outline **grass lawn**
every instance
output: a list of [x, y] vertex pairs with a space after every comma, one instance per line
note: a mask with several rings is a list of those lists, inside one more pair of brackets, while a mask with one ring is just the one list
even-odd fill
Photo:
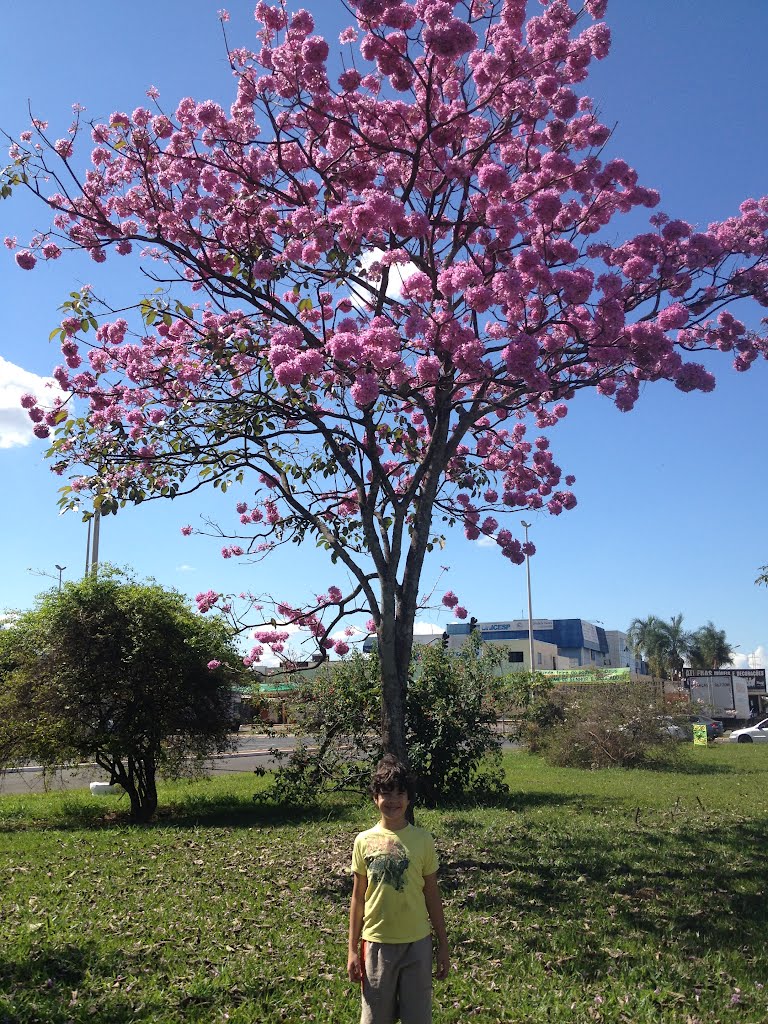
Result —
[[[768, 918], [765, 890], [768, 828], [768, 748], [718, 744], [690, 751], [689, 760], [675, 771], [583, 771], [549, 768], [539, 759], [517, 751], [505, 756], [512, 794], [505, 806], [418, 811], [418, 820], [436, 835], [456, 971], [436, 989], [435, 1022], [703, 1024], [768, 1021]], [[0, 797], [0, 1022], [121, 1024], [129, 1022], [357, 1022], [359, 997], [345, 977], [348, 865], [354, 834], [374, 821], [372, 805], [348, 799], [292, 816], [253, 804], [250, 796], [264, 783], [247, 774], [163, 787], [163, 815], [150, 827], [128, 827], [112, 800], [97, 800], [80, 791], [46, 796]]]

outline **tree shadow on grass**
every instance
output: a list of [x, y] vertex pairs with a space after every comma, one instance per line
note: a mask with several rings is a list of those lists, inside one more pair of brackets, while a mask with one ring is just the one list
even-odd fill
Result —
[[668, 762], [661, 761], [655, 764], [648, 765], [638, 770], [646, 770], [650, 772], [666, 772], [689, 776], [711, 776], [736, 774], [740, 775], [745, 773], [740, 767], [725, 765], [719, 765], [697, 761], [694, 757], [685, 756]]
[[256, 803], [249, 797], [201, 797], [160, 806], [154, 818], [149, 822], [140, 824], [131, 822], [128, 810], [105, 810], [79, 806], [72, 809], [71, 813], [53, 818], [36, 820], [22, 815], [15, 816], [0, 822], [0, 833], [10, 833], [44, 831], [78, 831], [134, 828], [145, 831], [167, 828], [193, 828], [208, 827], [238, 829], [298, 825], [334, 821], [341, 822], [355, 818], [359, 806], [351, 802], [322, 800], [305, 806]]
[[104, 957], [89, 943], [39, 947], [23, 959], [15, 960], [0, 954], [0, 1023], [5, 1024], [66, 1024], [73, 1021], [88, 1020], [96, 1024], [119, 1024], [151, 1018], [137, 1013], [128, 993], [121, 992], [119, 983], [107, 994], [91, 999], [88, 993], [88, 978], [94, 974], [100, 978], [120, 978], [121, 962], [119, 956]]
[[459, 819], [463, 827], [480, 830], [486, 827], [483, 822], [473, 821], [471, 813], [486, 810], [498, 811], [503, 810], [516, 814], [538, 809], [572, 808], [579, 810], [603, 809], [626, 806], [625, 800], [613, 800], [602, 795], [593, 795], [579, 793], [565, 794], [553, 791], [531, 792], [510, 789], [507, 793], [494, 796], [486, 800], [471, 798], [442, 803], [435, 809], [453, 818], [457, 815], [465, 815]]
[[[177, 979], [178, 964], [153, 962], [151, 971], [144, 971], [122, 953], [104, 955], [91, 943], [42, 946], [16, 960], [0, 953], [0, 1024], [132, 1024], [171, 1020], [210, 1020], [244, 1002], [251, 1003], [256, 1011], [261, 1004], [275, 1008], [282, 1002], [284, 984], [280, 978], [258, 976], [241, 979], [234, 984], [232, 974], [226, 971], [215, 977], [199, 973], [195, 978]], [[253, 1019], [273, 1019], [257, 1015]]]
[[[536, 835], [532, 830], [499, 843], [478, 855], [448, 859], [443, 864], [441, 882], [448, 906], [454, 905], [461, 916], [492, 915], [499, 929], [515, 935], [514, 943], [552, 964], [552, 972], [593, 983], [615, 972], [624, 947], [646, 950], [649, 960], [665, 949], [673, 951], [672, 959], [679, 964], [700, 964], [710, 953], [744, 962], [760, 982], [768, 967], [768, 919], [765, 913], [765, 877], [764, 854], [768, 840], [768, 819], [738, 821], [719, 826], [702, 819], [693, 822], [676, 820], [600, 836], [600, 831], [576, 828]], [[471, 939], [476, 953], [486, 940], [482, 931]]]

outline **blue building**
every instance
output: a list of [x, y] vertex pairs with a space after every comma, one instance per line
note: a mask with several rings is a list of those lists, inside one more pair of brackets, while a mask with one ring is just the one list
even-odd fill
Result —
[[[630, 650], [625, 633], [615, 630], [607, 631], [603, 628], [580, 618], [563, 619], [532, 619], [534, 648], [537, 642], [552, 645], [557, 649], [558, 665], [546, 664], [547, 655], [543, 651], [535, 651], [536, 668], [543, 669], [566, 667], [563, 662], [567, 660], [567, 667], [586, 667], [591, 668], [614, 667], [629, 667], [632, 674], [642, 674], [644, 666], [635, 658]], [[447, 626], [448, 637], [463, 638], [474, 628], [479, 632], [483, 640], [506, 646], [512, 641], [528, 641], [528, 619], [491, 622], [452, 623]]]

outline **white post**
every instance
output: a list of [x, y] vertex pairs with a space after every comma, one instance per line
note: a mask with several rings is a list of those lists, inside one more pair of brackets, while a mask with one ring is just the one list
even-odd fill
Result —
[[100, 512], [96, 511], [93, 518], [94, 525], [93, 532], [93, 544], [91, 553], [90, 572], [93, 576], [97, 576], [99, 557], [99, 545], [100, 523]]
[[[527, 586], [528, 608], [528, 629], [529, 647], [530, 669], [531, 673], [535, 672], [534, 661], [534, 641], [533, 641], [531, 580], [530, 573], [530, 559], [528, 553], [526, 553]], [[531, 524], [521, 521], [525, 531], [525, 543], [528, 544], [528, 530]]]

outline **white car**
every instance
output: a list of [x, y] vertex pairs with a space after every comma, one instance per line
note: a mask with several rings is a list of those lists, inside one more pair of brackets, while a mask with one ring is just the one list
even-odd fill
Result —
[[741, 743], [764, 742], [768, 742], [768, 718], [755, 725], [750, 727], [734, 730], [729, 737], [729, 741]]

